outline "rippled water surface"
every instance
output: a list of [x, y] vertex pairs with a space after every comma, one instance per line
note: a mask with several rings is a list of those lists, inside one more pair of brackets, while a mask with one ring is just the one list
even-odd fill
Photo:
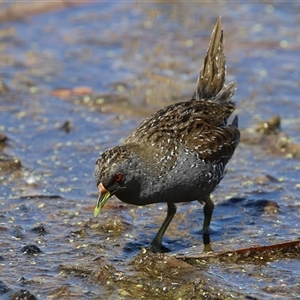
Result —
[[[227, 62], [227, 82], [238, 81], [238, 89], [234, 97], [243, 138], [229, 165], [227, 174], [213, 195], [215, 209], [212, 223], [211, 248], [216, 253], [254, 246], [279, 244], [299, 240], [300, 214], [299, 188], [300, 166], [299, 110], [300, 4], [296, 2], [229, 3], [165, 3], [161, 1], [142, 3], [94, 3], [35, 13], [27, 13], [0, 24], [0, 129], [9, 139], [0, 143], [0, 230], [1, 238], [0, 267], [0, 299], [16, 299], [25, 294], [41, 299], [244, 299], [300, 299], [299, 251], [279, 251], [239, 259], [206, 257], [200, 232], [203, 216], [202, 208], [198, 203], [178, 204], [178, 211], [164, 237], [164, 244], [170, 251], [165, 254], [152, 254], [141, 249], [149, 244], [166, 214], [166, 203], [137, 207], [125, 204], [114, 198], [110, 199], [98, 219], [91, 216], [97, 195], [93, 176], [94, 162], [102, 151], [121, 142], [151, 112], [176, 101], [188, 100], [193, 92], [212, 29], [218, 17], [222, 14]], [[280, 133], [276, 135], [264, 135], [255, 131], [259, 123], [279, 114], [281, 120]], [[10, 6], [1, 4], [3, 12]]]

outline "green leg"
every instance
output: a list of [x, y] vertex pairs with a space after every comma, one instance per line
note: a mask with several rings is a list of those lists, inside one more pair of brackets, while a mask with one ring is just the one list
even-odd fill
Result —
[[203, 232], [203, 234], [208, 234], [209, 232], [209, 228], [212, 217], [214, 206], [214, 204], [210, 198], [211, 197], [207, 197], [202, 203], [204, 202], [204, 209], [203, 207], [204, 215]]
[[170, 223], [173, 218], [175, 214], [177, 209], [175, 204], [173, 203], [169, 203], [168, 201], [167, 205], [168, 205], [167, 215], [162, 225], [151, 243], [149, 248], [150, 248], [152, 252], [160, 252], [161, 250], [162, 239], [165, 232]]
[[210, 198], [210, 196], [208, 196], [208, 197], [202, 200], [199, 200], [200, 203], [204, 204], [203, 210], [204, 212], [203, 234], [203, 240], [204, 248], [204, 252], [211, 252], [212, 250], [212, 248], [210, 242], [210, 224], [212, 217], [214, 206], [214, 204]]
[[210, 239], [210, 234], [208, 233], [203, 233], [203, 245], [204, 247], [203, 252], [211, 252], [213, 251], [211, 246]]

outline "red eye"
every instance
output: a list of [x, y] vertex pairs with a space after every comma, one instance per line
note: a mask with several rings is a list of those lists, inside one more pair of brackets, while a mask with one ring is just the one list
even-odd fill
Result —
[[114, 181], [116, 182], [120, 182], [122, 179], [122, 174], [120, 173], [116, 174], [114, 177]]

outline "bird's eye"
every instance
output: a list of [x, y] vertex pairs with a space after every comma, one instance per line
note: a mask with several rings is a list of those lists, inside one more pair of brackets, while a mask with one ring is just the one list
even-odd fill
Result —
[[121, 175], [123, 174], [119, 173], [114, 176], [114, 181], [116, 182], [120, 182], [121, 181], [123, 176]]

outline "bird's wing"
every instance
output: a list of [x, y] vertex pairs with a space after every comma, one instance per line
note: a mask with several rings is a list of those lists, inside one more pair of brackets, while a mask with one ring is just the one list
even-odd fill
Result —
[[147, 144], [147, 151], [149, 156], [166, 157], [171, 157], [175, 155], [180, 148], [185, 147], [196, 152], [203, 159], [211, 160], [219, 158], [224, 158], [227, 162], [232, 155], [239, 141], [239, 132], [237, 126], [237, 122], [232, 125], [226, 125], [229, 107], [205, 100], [201, 101], [189, 100], [191, 101], [177, 103], [169, 106], [158, 111], [143, 121], [140, 125], [125, 141], [125, 143], [132, 143], [139, 144], [141, 140]]

